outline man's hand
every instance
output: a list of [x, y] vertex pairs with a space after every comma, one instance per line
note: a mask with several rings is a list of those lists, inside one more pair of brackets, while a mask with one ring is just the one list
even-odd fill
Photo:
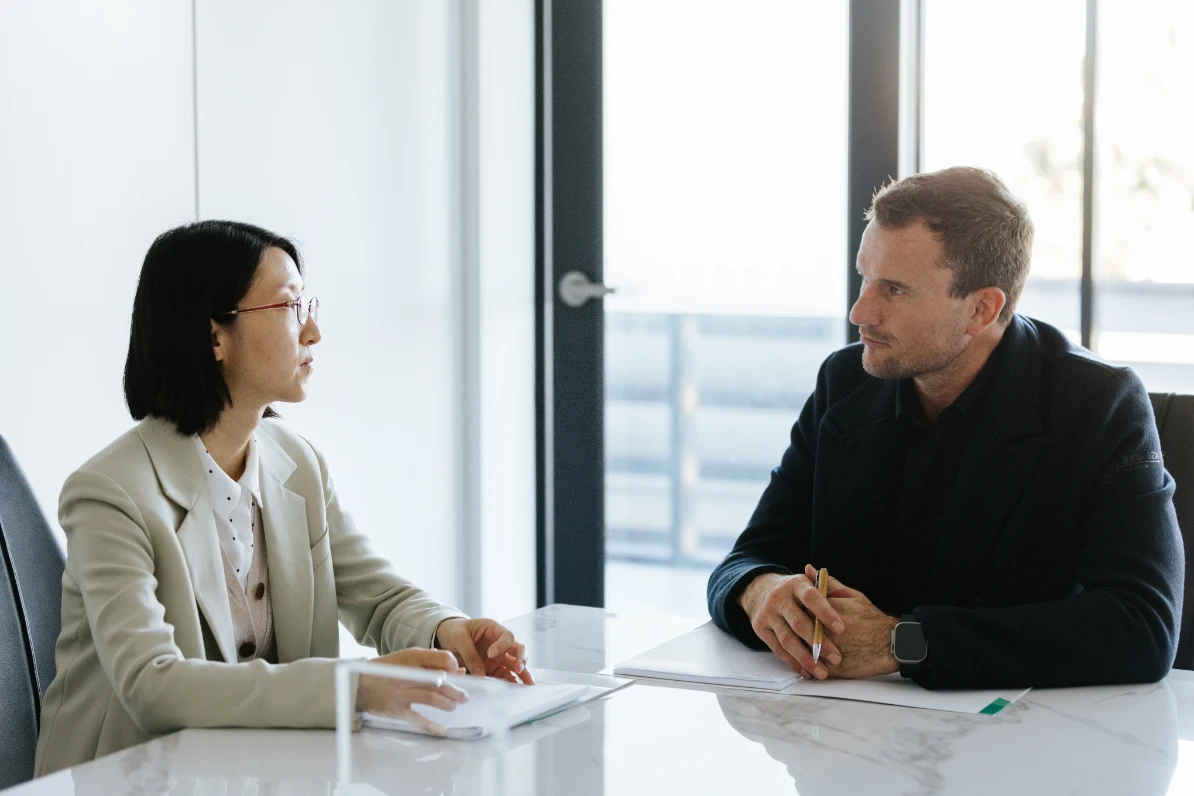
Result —
[[456, 658], [472, 675], [499, 677], [515, 683], [534, 684], [534, 680], [526, 665], [526, 646], [516, 641], [511, 631], [492, 619], [470, 619], [456, 618], [442, 621], [436, 630], [435, 641], [438, 646], [455, 654]]
[[[829, 673], [831, 677], [848, 679], [872, 677], [899, 671], [899, 666], [890, 652], [891, 634], [898, 620], [884, 613], [874, 606], [864, 594], [856, 589], [841, 589], [850, 593], [845, 596], [831, 593], [829, 602], [847, 628], [839, 633], [826, 625], [826, 639], [831, 637], [841, 655], [840, 663], [830, 660]], [[811, 567], [806, 567], [806, 577], [815, 577], [816, 571]], [[831, 589], [842, 585], [831, 578]]]
[[[825, 663], [836, 665], [844, 661], [838, 646], [830, 637], [831, 632], [839, 635], [848, 633], [848, 626], [827, 598], [821, 595], [815, 585], [816, 571], [809, 567], [804, 575], [783, 576], [777, 573], [767, 573], [754, 578], [740, 596], [738, 602], [749, 618], [754, 631], [781, 660], [804, 677], [823, 679], [831, 674]], [[820, 662], [813, 664], [811, 649], [815, 616], [820, 618], [826, 631]], [[829, 597], [843, 599], [851, 597], [854, 593], [831, 578]]]

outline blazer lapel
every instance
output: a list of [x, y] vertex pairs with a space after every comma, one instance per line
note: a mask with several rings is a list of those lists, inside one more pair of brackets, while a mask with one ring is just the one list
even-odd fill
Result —
[[138, 425], [138, 433], [145, 445], [164, 493], [173, 501], [188, 512], [177, 531], [177, 537], [186, 559], [195, 600], [215, 638], [220, 652], [226, 662], [237, 661], [230, 609], [213, 510], [205, 496], [202, 468], [190, 438], [178, 433], [170, 422], [149, 416]]
[[184, 551], [197, 603], [208, 623], [224, 661], [234, 664], [238, 660], [226, 582], [213, 510], [204, 493], [200, 497], [179, 528], [176, 535]]
[[948, 562], [948, 571], [940, 574], [934, 602], [947, 605], [958, 604], [1000, 534], [1005, 531], [1009, 517], [1032, 478], [1048, 442], [1040, 415], [1041, 367], [1040, 343], [1035, 330], [1019, 316], [1015, 316], [995, 354], [997, 358], [987, 394], [980, 401], [970, 442], [960, 463], [947, 526], [956, 530], [946, 541], [940, 561]]
[[268, 433], [259, 433], [256, 437], [259, 448], [261, 478], [263, 529], [266, 537], [270, 590], [279, 663], [310, 657], [314, 601], [314, 585], [305, 497], [287, 489], [284, 484], [296, 468], [295, 463]]
[[873, 552], [883, 550], [883, 537], [889, 530], [892, 510], [899, 498], [902, 442], [894, 413], [896, 381], [870, 380], [855, 392], [829, 410], [823, 422], [817, 461], [816, 503], [823, 507], [825, 521], [819, 524], [813, 544], [814, 565], [829, 567], [844, 583], [871, 584], [880, 574], [874, 570], [883, 564]]

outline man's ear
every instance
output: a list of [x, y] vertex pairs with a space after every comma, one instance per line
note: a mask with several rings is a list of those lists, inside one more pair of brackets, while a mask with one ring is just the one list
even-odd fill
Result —
[[1006, 296], [1000, 288], [992, 286], [980, 289], [971, 294], [972, 303], [972, 312], [968, 326], [968, 331], [971, 336], [977, 336], [998, 320], [1007, 302]]
[[223, 345], [224, 331], [214, 319], [210, 321], [211, 325], [211, 341], [215, 358], [218, 363], [222, 361], [224, 354], [225, 346]]

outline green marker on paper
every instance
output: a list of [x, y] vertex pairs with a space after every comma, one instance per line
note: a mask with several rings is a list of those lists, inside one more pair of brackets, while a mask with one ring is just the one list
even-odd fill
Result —
[[997, 698], [978, 713], [981, 715], [995, 715], [1001, 711], [1010, 704], [1010, 701], [1003, 698]]

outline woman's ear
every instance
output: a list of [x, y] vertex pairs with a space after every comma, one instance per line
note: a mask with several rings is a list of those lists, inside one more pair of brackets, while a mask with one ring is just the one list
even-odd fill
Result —
[[214, 319], [210, 321], [211, 325], [211, 341], [215, 358], [218, 363], [222, 361], [226, 347], [223, 345], [224, 331]]

